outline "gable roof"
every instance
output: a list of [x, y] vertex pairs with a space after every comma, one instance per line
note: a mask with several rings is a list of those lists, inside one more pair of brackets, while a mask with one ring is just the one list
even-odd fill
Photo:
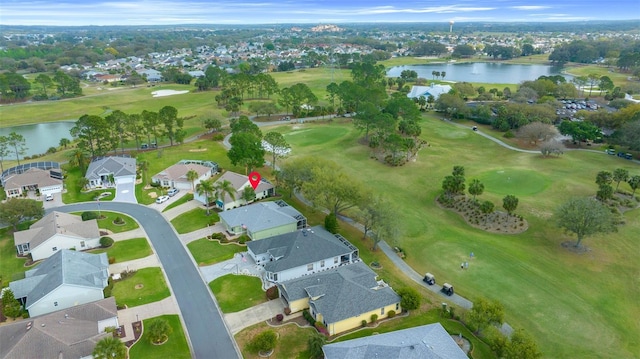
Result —
[[98, 179], [102, 176], [112, 174], [116, 177], [136, 175], [136, 161], [134, 158], [122, 157], [104, 157], [95, 160], [90, 163], [85, 176], [88, 180], [94, 179]]
[[248, 231], [256, 232], [271, 228], [277, 227], [292, 223], [296, 224], [299, 219], [302, 219], [302, 215], [296, 210], [289, 206], [282, 207], [274, 202], [261, 202], [250, 205], [226, 211], [219, 213], [220, 218], [224, 220], [230, 227], [235, 227], [245, 225]]
[[30, 185], [36, 185], [40, 188], [45, 187], [62, 184], [62, 180], [52, 178], [49, 171], [33, 167], [22, 173], [13, 175], [5, 180], [4, 188], [7, 190], [24, 187]]
[[61, 212], [53, 211], [38, 221], [31, 225], [29, 229], [14, 233], [14, 244], [16, 245], [29, 243], [30, 250], [32, 250], [53, 236], [58, 233], [82, 239], [92, 239], [100, 237], [100, 233], [96, 218], [83, 222], [80, 216]]
[[106, 253], [97, 254], [85, 253], [63, 249], [57, 252], [33, 269], [25, 272], [25, 279], [11, 282], [10, 287], [16, 298], [27, 298], [25, 305], [27, 309], [54, 290], [64, 284], [88, 288], [105, 289], [109, 275], [108, 268], [109, 264]]
[[290, 302], [304, 298], [309, 298], [309, 305], [314, 307], [316, 312], [321, 314], [327, 323], [334, 323], [377, 309], [400, 302], [400, 296], [394, 292], [392, 288], [381, 281], [376, 280], [377, 274], [361, 261], [356, 263], [347, 265], [295, 279], [283, 282], [278, 285], [286, 299]]
[[180, 163], [173, 165], [160, 172], [152, 177], [164, 180], [169, 180], [176, 181], [189, 182], [186, 175], [189, 171], [193, 170], [198, 174], [198, 178], [210, 172], [211, 168], [202, 165], [196, 164], [185, 164]]
[[278, 272], [316, 262], [321, 260], [351, 253], [358, 250], [351, 243], [327, 231], [321, 226], [316, 226], [309, 229], [304, 229], [271, 237], [266, 238], [256, 241], [247, 242], [248, 247], [255, 255], [267, 253], [277, 260], [267, 262], [264, 267], [266, 271], [273, 272]]
[[436, 100], [441, 94], [448, 93], [452, 89], [450, 85], [437, 85], [432, 83], [430, 86], [412, 86], [411, 91], [407, 95], [407, 97], [412, 98], [417, 98], [421, 96], [427, 97], [431, 94]]
[[102, 300], [73, 307], [26, 320], [0, 326], [0, 357], [7, 359], [38, 358], [79, 358], [91, 355], [96, 343], [103, 338], [112, 334], [104, 332], [99, 332], [98, 322], [104, 320], [117, 317], [115, 298], [111, 297]]
[[374, 358], [397, 359], [468, 359], [467, 355], [462, 351], [440, 323], [425, 325], [356, 339], [324, 345], [323, 349], [326, 359], [359, 359]]
[[[214, 184], [216, 184], [225, 180], [229, 181], [236, 190], [237, 194], [235, 195], [236, 199], [241, 198], [242, 194], [242, 189], [246, 186], [250, 185], [248, 176], [229, 171], [226, 171], [221, 177], [216, 180]], [[263, 192], [275, 187], [272, 184], [263, 179], [262, 178], [259, 184], [255, 191], [257, 193]], [[225, 193], [224, 203], [233, 201], [230, 196]]]

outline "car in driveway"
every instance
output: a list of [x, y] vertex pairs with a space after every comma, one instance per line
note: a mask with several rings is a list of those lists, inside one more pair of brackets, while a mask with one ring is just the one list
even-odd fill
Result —
[[177, 188], [172, 188], [170, 189], [169, 189], [167, 193], [169, 197], [173, 197], [175, 195], [179, 192], [179, 189]]
[[164, 196], [161, 196], [156, 199], [156, 203], [159, 204], [166, 202], [170, 197], [166, 195], [162, 195]]
[[44, 196], [46, 202], [47, 201], [53, 201], [54, 199], [54, 198], [52, 194], [48, 194]]
[[605, 152], [610, 155], [616, 155], [616, 153], [615, 149], [606, 149]]

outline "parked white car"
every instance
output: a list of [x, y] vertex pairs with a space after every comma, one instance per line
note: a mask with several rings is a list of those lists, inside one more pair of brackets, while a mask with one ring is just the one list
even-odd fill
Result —
[[49, 194], [45, 195], [45, 201], [53, 201], [54, 198], [52, 194]]
[[170, 189], [169, 189], [167, 193], [169, 197], [173, 197], [175, 195], [179, 192], [179, 189], [177, 188], [172, 188]]
[[156, 203], [160, 204], [166, 202], [170, 197], [166, 195], [162, 195], [164, 196], [161, 196], [156, 199]]

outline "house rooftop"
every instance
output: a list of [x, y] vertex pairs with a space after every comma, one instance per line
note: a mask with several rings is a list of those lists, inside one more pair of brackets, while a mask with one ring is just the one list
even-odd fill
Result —
[[113, 174], [114, 177], [127, 176], [136, 175], [136, 162], [135, 158], [110, 156], [97, 159], [94, 160], [90, 163], [85, 176], [88, 179], [98, 179], [102, 176]]
[[97, 238], [101, 235], [99, 229], [96, 219], [86, 221], [82, 221], [81, 216], [61, 212], [53, 211], [38, 221], [31, 225], [29, 229], [22, 231], [14, 232], [14, 244], [17, 245], [28, 243], [31, 250], [35, 248], [56, 234], [56, 233], [74, 237], [90, 239]]
[[440, 323], [435, 323], [426, 325], [340, 342], [324, 345], [325, 359], [363, 359], [374, 358], [397, 359], [467, 359], [467, 356], [450, 336]]
[[351, 264], [280, 283], [279, 286], [288, 302], [295, 301], [304, 298], [309, 298], [309, 305], [314, 307], [316, 312], [322, 314], [327, 323], [333, 323], [400, 302], [400, 297], [385, 283], [377, 280], [377, 274], [361, 261]]
[[80, 358], [90, 356], [97, 342], [111, 334], [103, 331], [99, 332], [99, 321], [117, 317], [117, 310], [114, 296], [102, 300], [77, 306], [40, 316], [0, 326], [0, 358], [9, 359], [38, 358]]
[[[247, 175], [243, 175], [230, 171], [226, 171], [215, 183], [221, 182], [225, 180], [229, 181], [233, 187], [237, 192], [235, 195], [236, 200], [241, 197], [241, 193], [243, 188], [249, 184], [249, 179]], [[272, 184], [263, 179], [262, 179], [259, 184], [255, 191], [257, 193], [263, 192], [275, 187]], [[231, 197], [225, 192], [225, 203], [232, 201]]]
[[24, 279], [12, 282], [9, 285], [16, 298], [27, 298], [25, 305], [26, 309], [30, 307], [52, 291], [63, 284], [84, 287], [90, 287], [102, 289], [106, 287], [109, 274], [108, 268], [109, 264], [106, 253], [96, 254], [86, 253], [63, 249], [57, 252], [42, 262], [36, 268], [26, 271]]
[[211, 168], [201, 165], [192, 163], [190, 164], [185, 164], [179, 163], [173, 165], [158, 173], [153, 177], [163, 180], [170, 180], [177, 181], [188, 182], [187, 173], [192, 170], [198, 174], [198, 178], [211, 171]]
[[264, 269], [269, 272], [278, 272], [316, 262], [325, 259], [349, 254], [357, 250], [353, 245], [344, 239], [327, 231], [321, 225], [310, 228], [296, 231], [262, 239], [257, 241], [251, 241], [247, 243], [248, 248], [255, 254], [269, 253], [275, 260], [265, 263]]
[[283, 207], [274, 202], [261, 202], [250, 205], [222, 212], [219, 215], [229, 226], [234, 227], [245, 225], [248, 231], [255, 232], [292, 223], [296, 224], [299, 219], [302, 219], [302, 215], [292, 207], [288, 206]]
[[6, 179], [4, 186], [5, 190], [19, 188], [31, 185], [38, 185], [39, 188], [62, 184], [62, 180], [51, 177], [50, 171], [34, 167], [32, 167], [22, 173], [13, 175]]

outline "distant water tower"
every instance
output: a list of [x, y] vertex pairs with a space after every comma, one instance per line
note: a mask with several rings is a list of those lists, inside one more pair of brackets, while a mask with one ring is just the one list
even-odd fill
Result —
[[452, 29], [454, 22], [452, 19], [449, 23], [450, 25], [450, 34], [452, 31]]

